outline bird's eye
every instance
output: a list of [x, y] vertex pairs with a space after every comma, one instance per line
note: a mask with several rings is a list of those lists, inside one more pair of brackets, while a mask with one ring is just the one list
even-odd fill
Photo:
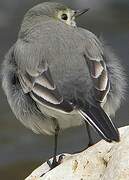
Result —
[[61, 17], [61, 19], [65, 20], [69, 19], [68, 18], [67, 14], [62, 14]]

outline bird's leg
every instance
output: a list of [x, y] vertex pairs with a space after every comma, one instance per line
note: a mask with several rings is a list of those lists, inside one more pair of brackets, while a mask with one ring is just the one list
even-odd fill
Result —
[[59, 128], [58, 125], [56, 129], [55, 129], [54, 144], [54, 154], [53, 159], [48, 160], [47, 163], [48, 166], [46, 170], [40, 177], [44, 176], [45, 174], [60, 164], [61, 164], [62, 160], [65, 155], [63, 154], [62, 154], [58, 156], [58, 161], [57, 158], [57, 150], [58, 140]]
[[57, 157], [56, 159], [57, 153], [58, 139], [59, 130], [58, 126], [55, 130], [54, 144], [54, 153], [52, 165], [52, 168], [56, 167], [58, 164]]
[[55, 130], [54, 143], [54, 154], [52, 163], [49, 161], [47, 162], [50, 168], [52, 169], [59, 165], [59, 163], [60, 165], [64, 156], [63, 154], [59, 156], [58, 161], [57, 158], [57, 152], [58, 140], [59, 128], [58, 126]]
[[93, 141], [91, 135], [89, 124], [86, 122], [85, 122], [88, 135], [89, 140], [88, 147], [92, 146], [93, 145]]

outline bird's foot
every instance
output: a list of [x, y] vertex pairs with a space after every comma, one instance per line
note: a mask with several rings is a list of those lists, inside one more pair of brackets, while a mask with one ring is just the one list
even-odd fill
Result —
[[45, 174], [54, 168], [62, 163], [65, 156], [65, 154], [62, 154], [58, 156], [53, 158], [53, 159], [48, 160], [47, 163], [47, 168], [46, 166], [45, 171], [40, 177], [44, 176]]
[[90, 140], [87, 146], [87, 148], [91, 147], [94, 143], [92, 142], [94, 141]]
[[61, 154], [58, 158], [58, 159], [57, 161], [57, 157], [54, 157], [51, 163], [50, 159], [49, 161], [47, 161], [48, 166], [49, 164], [50, 170], [61, 164], [65, 155], [63, 154]]

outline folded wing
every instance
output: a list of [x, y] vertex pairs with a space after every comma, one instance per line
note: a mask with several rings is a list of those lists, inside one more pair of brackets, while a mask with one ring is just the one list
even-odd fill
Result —
[[60, 94], [57, 88], [52, 79], [50, 71], [48, 65], [46, 65], [46, 67], [41, 71], [43, 72], [37, 73], [37, 75], [34, 75], [34, 76], [28, 72], [27, 71], [25, 72], [24, 73], [19, 71], [18, 76], [19, 76], [19, 80], [23, 90], [25, 93], [29, 93], [32, 98], [37, 102], [43, 105], [46, 105], [52, 108], [54, 108], [58, 110], [60, 110], [64, 112], [69, 112], [73, 110], [73, 107], [71, 103], [63, 99], [63, 98]]
[[89, 73], [91, 77], [93, 83], [94, 91], [95, 92], [94, 97], [96, 101], [94, 106], [90, 104], [87, 108], [81, 107], [79, 110], [79, 112], [85, 121], [86, 121], [92, 126], [93, 126], [100, 135], [103, 138], [107, 141], [109, 141], [109, 142], [113, 140], [115, 141], [119, 141], [119, 133], [117, 129], [113, 123], [110, 118], [104, 111], [102, 108], [103, 106], [106, 102], [111, 89], [109, 74], [106, 64], [106, 59], [104, 53], [104, 48], [103, 46], [98, 39], [94, 34], [86, 30], [80, 28], [80, 32], [85, 38], [85, 51], [84, 53], [85, 59], [89, 69]]

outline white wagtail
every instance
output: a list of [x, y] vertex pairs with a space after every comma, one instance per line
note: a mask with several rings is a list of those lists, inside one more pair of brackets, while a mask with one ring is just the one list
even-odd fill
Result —
[[112, 52], [91, 32], [83, 28], [77, 27], [75, 20], [77, 17], [88, 11], [88, 9], [80, 10], [73, 10], [59, 3], [45, 2], [34, 7], [27, 12], [22, 23], [18, 38], [15, 44], [11, 48], [5, 57], [2, 68], [2, 85], [11, 108], [16, 117], [28, 128], [32, 129], [36, 133], [41, 133], [51, 135], [55, 134], [55, 149], [53, 163], [53, 168], [56, 164], [57, 136], [59, 131], [68, 128], [76, 126], [81, 126], [85, 122], [92, 126], [99, 134], [104, 139], [109, 142], [114, 141], [119, 141], [119, 134], [118, 130], [110, 119], [109, 115], [114, 114], [118, 108], [124, 95], [125, 79], [122, 66]]

